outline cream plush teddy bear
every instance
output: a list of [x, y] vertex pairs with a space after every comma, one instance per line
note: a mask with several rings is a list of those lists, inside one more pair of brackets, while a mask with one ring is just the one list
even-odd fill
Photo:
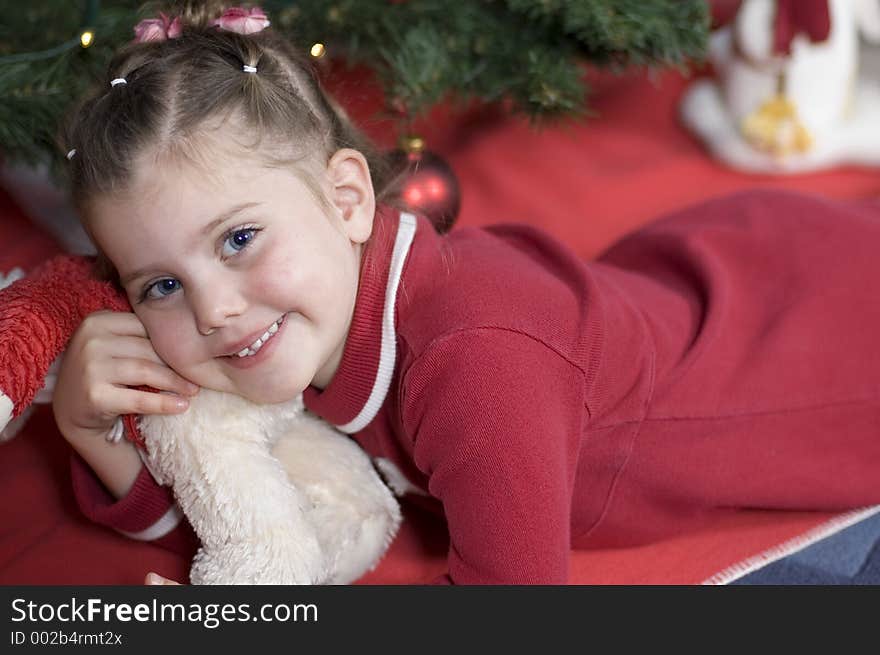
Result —
[[[235, 395], [203, 390], [191, 402], [189, 410], [181, 415], [128, 417], [125, 423], [138, 432], [145, 446], [142, 457], [156, 480], [172, 487], [179, 506], [202, 543], [192, 565], [190, 579], [193, 584], [340, 584], [353, 582], [377, 564], [394, 537], [401, 521], [399, 504], [374, 467], [372, 461], [354, 441], [304, 409], [301, 398], [275, 405], [257, 405]], [[46, 385], [48, 371], [85, 315], [101, 309], [131, 311], [126, 300], [114, 286], [93, 277], [91, 258], [65, 255], [50, 260], [38, 270], [0, 290], [0, 432], [21, 415]]]

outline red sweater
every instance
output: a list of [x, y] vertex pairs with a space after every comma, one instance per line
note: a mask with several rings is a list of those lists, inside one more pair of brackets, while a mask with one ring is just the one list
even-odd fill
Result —
[[[441, 237], [423, 220], [381, 211], [365, 257], [354, 318], [339, 370], [326, 390], [306, 389], [306, 407], [354, 435], [371, 455], [392, 461], [413, 485], [435, 498], [447, 521], [450, 537], [448, 581], [459, 583], [567, 583], [570, 548], [636, 544], [696, 526], [713, 513], [739, 507], [839, 509], [880, 502], [876, 473], [880, 464], [880, 354], [873, 343], [880, 328], [879, 208], [775, 192], [755, 192], [712, 201], [657, 222], [617, 244], [595, 262], [583, 262], [550, 237], [530, 227], [461, 228]], [[101, 523], [122, 527], [112, 507], [93, 502], [97, 482], [80, 467], [77, 494], [86, 512]], [[135, 532], [132, 515], [164, 494], [145, 474], [127, 500], [126, 532]]]

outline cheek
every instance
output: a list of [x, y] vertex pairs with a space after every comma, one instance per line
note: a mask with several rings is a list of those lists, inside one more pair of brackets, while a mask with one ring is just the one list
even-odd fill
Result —
[[194, 353], [193, 345], [190, 341], [190, 336], [184, 326], [183, 317], [171, 312], [159, 314], [160, 313], [151, 313], [137, 314], [146, 329], [155, 352], [162, 360], [172, 368], [176, 370], [184, 368], [190, 356]]
[[250, 297], [253, 304], [258, 305], [265, 304], [283, 310], [294, 308], [288, 305], [299, 302], [301, 294], [301, 286], [296, 271], [288, 262], [276, 258], [264, 257], [248, 270], [245, 294]]
[[292, 310], [303, 313], [313, 312], [315, 303], [323, 304], [329, 296], [328, 276], [326, 263], [304, 253], [284, 253], [282, 248], [274, 248], [256, 261], [249, 272], [248, 281], [251, 293], [263, 302], [284, 310]]
[[328, 327], [327, 321], [336, 322], [338, 313], [347, 311], [347, 307], [353, 304], [356, 291], [356, 279], [352, 285], [347, 275], [338, 268], [338, 262], [321, 268], [301, 269], [292, 273], [274, 287], [279, 294], [284, 293], [290, 309], [294, 310], [311, 320]]
[[313, 217], [305, 228], [272, 240], [271, 244], [259, 251], [250, 271], [252, 283], [269, 296], [279, 297], [313, 311], [334, 302], [344, 301], [356, 293], [358, 273], [357, 259], [348, 240], [322, 216]]

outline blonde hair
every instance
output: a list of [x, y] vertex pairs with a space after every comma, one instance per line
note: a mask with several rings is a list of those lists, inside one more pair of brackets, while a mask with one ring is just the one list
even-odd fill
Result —
[[[72, 199], [82, 218], [87, 220], [90, 200], [101, 195], [123, 191], [131, 180], [137, 156], [149, 151], [159, 156], [180, 156], [199, 161], [200, 140], [211, 121], [236, 119], [235, 138], [254, 136], [247, 145], [273, 166], [292, 166], [320, 198], [317, 184], [296, 164], [317, 153], [326, 161], [339, 148], [348, 147], [362, 151], [368, 162], [377, 196], [381, 200], [389, 178], [388, 167], [369, 141], [354, 127], [337, 104], [322, 89], [310, 59], [269, 28], [247, 36], [210, 26], [210, 22], [222, 14], [226, 3], [206, 0], [179, 2], [170, 7], [167, 14], [180, 17], [183, 32], [177, 38], [129, 44], [112, 59], [104, 84], [75, 111], [62, 136], [64, 151], [74, 149], [69, 166]], [[257, 73], [245, 72], [244, 66], [257, 68]], [[110, 84], [121, 77], [126, 83]]]

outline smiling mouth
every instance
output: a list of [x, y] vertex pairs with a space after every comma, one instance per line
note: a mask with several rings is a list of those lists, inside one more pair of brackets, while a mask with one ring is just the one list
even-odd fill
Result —
[[267, 330], [256, 340], [251, 344], [238, 352], [227, 356], [234, 358], [243, 358], [255, 355], [263, 346], [267, 342], [276, 334], [280, 326], [284, 320], [284, 316], [282, 316], [267, 328]]

